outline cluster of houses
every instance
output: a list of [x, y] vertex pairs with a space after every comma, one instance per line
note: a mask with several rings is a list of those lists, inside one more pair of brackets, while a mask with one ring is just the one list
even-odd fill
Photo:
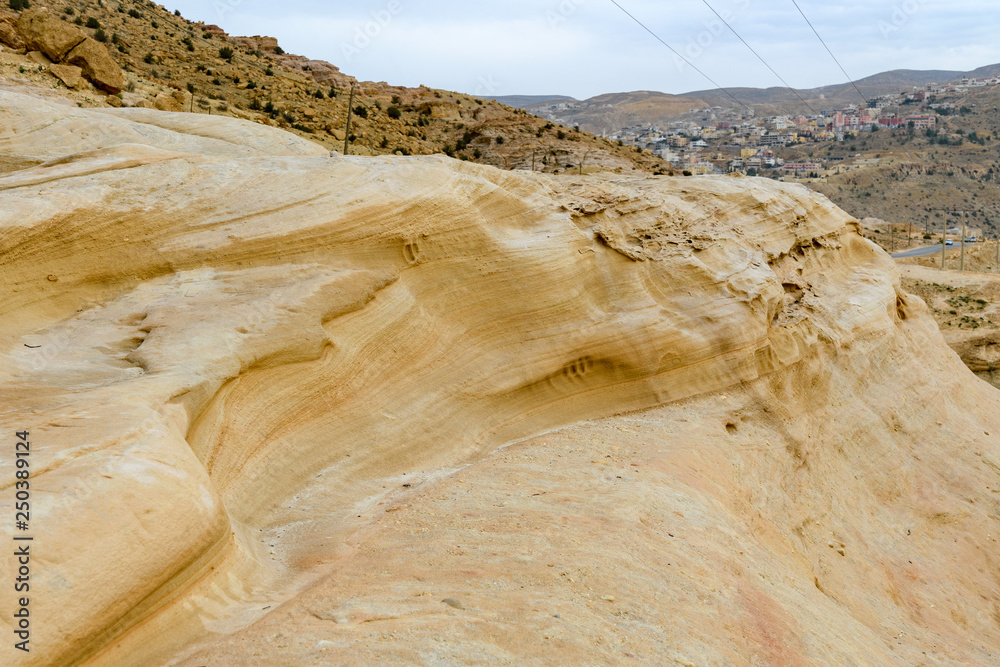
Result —
[[664, 127], [641, 125], [626, 128], [607, 138], [650, 150], [672, 164], [693, 174], [702, 174], [738, 171], [752, 174], [763, 169], [781, 169], [787, 172], [812, 174], [830, 166], [817, 162], [786, 163], [774, 153], [774, 148], [812, 142], [845, 141], [861, 133], [881, 130], [919, 132], [938, 129], [938, 114], [954, 112], [954, 105], [949, 102], [937, 103], [938, 96], [953, 95], [969, 89], [1000, 84], [1000, 77], [987, 79], [964, 79], [958, 83], [928, 86], [922, 90], [879, 96], [866, 107], [850, 105], [843, 109], [825, 110], [819, 115], [757, 117], [751, 109], [742, 113], [720, 107], [692, 110], [699, 120], [679, 120]]

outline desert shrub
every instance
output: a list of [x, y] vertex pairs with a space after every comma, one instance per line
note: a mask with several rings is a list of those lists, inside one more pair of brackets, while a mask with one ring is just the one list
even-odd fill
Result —
[[361, 118], [368, 118], [368, 111], [366, 107], [358, 105], [354, 109], [354, 114]]
[[402, 116], [400, 109], [395, 106], [390, 106], [387, 110], [387, 114], [390, 118], [394, 119], [398, 119]]
[[285, 53], [283, 49], [279, 46], [275, 46], [274, 50], [273, 52], [277, 55], [281, 55]]
[[219, 49], [219, 57], [230, 62], [234, 55], [234, 50], [230, 47], [226, 46]]
[[98, 29], [95, 33], [94, 38], [98, 41], [103, 43], [108, 41], [107, 35], [103, 29]]
[[135, 9], [133, 8], [128, 11], [128, 15], [133, 18], [142, 18], [142, 14]]

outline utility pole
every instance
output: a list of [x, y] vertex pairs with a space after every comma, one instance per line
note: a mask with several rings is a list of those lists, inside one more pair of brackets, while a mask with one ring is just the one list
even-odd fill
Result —
[[535, 149], [533, 149], [532, 152], [532, 157], [531, 168], [532, 174], [535, 170]]
[[349, 155], [350, 130], [353, 108], [353, 102], [355, 91], [355, 84], [352, 84], [348, 109], [347, 120], [345, 133], [344, 154], [345, 156]]
[[948, 223], [948, 215], [949, 214], [945, 213], [944, 218], [942, 238], [942, 254], [941, 267], [943, 271], [946, 267], [945, 268], [946, 249], [946, 243]]
[[895, 243], [894, 224], [890, 222], [891, 251], [891, 253], [895, 253]]
[[964, 272], [965, 256], [966, 223], [966, 212], [963, 210], [962, 233], [961, 246], [961, 250], [960, 271]]

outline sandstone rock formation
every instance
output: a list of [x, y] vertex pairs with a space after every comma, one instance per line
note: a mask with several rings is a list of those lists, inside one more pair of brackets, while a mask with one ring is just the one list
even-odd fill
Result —
[[[31, 430], [34, 531], [45, 554], [33, 581], [36, 650], [30, 664], [549, 664], [992, 664], [1000, 657], [997, 491], [1000, 487], [1000, 393], [974, 377], [946, 345], [921, 301], [901, 291], [895, 266], [840, 209], [807, 189], [759, 179], [598, 177], [577, 179], [509, 172], [441, 158], [346, 158], [280, 131], [230, 119], [141, 109], [81, 110], [0, 91], [0, 150], [29, 165], [0, 174], [0, 356], [0, 420], [6, 432]], [[0, 477], [9, 487], [14, 463], [4, 457]], [[29, 665], [5, 645], [4, 662]], [[4, 596], [0, 617], [11, 623], [10, 596]], [[11, 493], [0, 504], [11, 517]]]
[[64, 59], [66, 63], [80, 67], [85, 77], [89, 79], [95, 86], [112, 94], [120, 93], [125, 85], [125, 78], [121, 69], [110, 56], [106, 48], [94, 39], [88, 37], [69, 52]]
[[60, 62], [78, 45], [88, 37], [81, 30], [69, 23], [61, 20], [44, 8], [32, 8], [21, 13], [16, 26], [28, 49], [37, 50], [43, 53], [54, 62]]
[[49, 72], [65, 84], [69, 88], [79, 88], [83, 83], [82, 76], [83, 72], [80, 67], [69, 65], [58, 65], [54, 64], [49, 67]]
[[16, 29], [18, 15], [8, 12], [0, 11], [0, 44], [8, 46], [16, 50], [24, 49], [25, 45], [24, 41]]
[[963, 333], [951, 332], [948, 338], [949, 344], [959, 355], [967, 366], [975, 373], [1000, 388], [1000, 331], [995, 330], [986, 332], [967, 332]]
[[125, 84], [124, 76], [118, 64], [113, 60], [104, 46], [71, 24], [61, 20], [50, 13], [44, 8], [34, 8], [22, 12], [17, 23], [17, 28], [27, 48], [38, 50], [53, 62], [66, 64], [79, 67], [85, 76], [98, 87], [112, 94], [120, 92]]

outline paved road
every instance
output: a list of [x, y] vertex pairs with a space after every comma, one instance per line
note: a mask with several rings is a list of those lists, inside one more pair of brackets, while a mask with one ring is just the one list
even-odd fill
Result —
[[[891, 255], [894, 258], [902, 258], [915, 257], [936, 254], [941, 251], [941, 244], [939, 243], [934, 245], [917, 248]], [[948, 247], [949, 250], [955, 250], [960, 249], [963, 244], [959, 243]]]

